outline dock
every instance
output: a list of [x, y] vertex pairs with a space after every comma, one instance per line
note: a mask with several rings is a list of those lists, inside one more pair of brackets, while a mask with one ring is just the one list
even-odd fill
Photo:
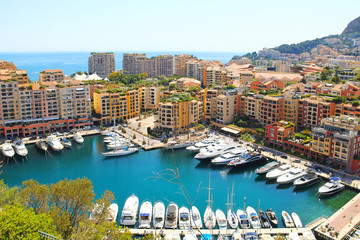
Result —
[[[135, 144], [140, 146], [141, 147], [145, 150], [151, 150], [155, 149], [162, 148], [166, 145], [159, 140], [151, 138], [147, 136], [144, 136], [143, 134], [128, 127], [124, 127], [126, 133], [123, 133], [122, 130], [116, 130], [117, 133], [124, 137], [128, 139]], [[133, 138], [134, 134], [137, 137]]]

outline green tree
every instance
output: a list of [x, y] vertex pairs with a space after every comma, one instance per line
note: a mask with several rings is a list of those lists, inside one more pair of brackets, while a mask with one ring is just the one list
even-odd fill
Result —
[[105, 222], [99, 225], [97, 225], [94, 223], [88, 220], [80, 223], [78, 228], [74, 232], [70, 239], [76, 240], [79, 239], [95, 240], [102, 239], [106, 239], [127, 240], [132, 240], [132, 235], [128, 228], [118, 227], [117, 228], [116, 223]]
[[36, 214], [41, 213], [39, 212], [43, 213], [48, 209], [49, 203], [50, 189], [48, 185], [42, 184], [41, 185], [35, 180], [30, 179], [32, 180], [27, 180], [22, 183], [23, 187], [21, 191], [22, 202], [25, 207], [30, 208], [32, 208]]
[[92, 215], [92, 221], [96, 224], [98, 225], [101, 224], [106, 221], [106, 220], [109, 216], [109, 213], [108, 208], [114, 199], [114, 196], [112, 192], [107, 190], [106, 190], [100, 199], [97, 199], [94, 208], [95, 209], [96, 209], [95, 213], [93, 210]]
[[4, 180], [0, 180], [0, 207], [5, 206], [3, 205], [9, 204], [13, 205], [17, 203], [20, 203], [20, 196], [19, 189], [16, 187], [9, 188], [3, 181]]
[[331, 80], [332, 82], [336, 83], [340, 83], [340, 81], [341, 81], [339, 76], [335, 75], [337, 76], [332, 77]]

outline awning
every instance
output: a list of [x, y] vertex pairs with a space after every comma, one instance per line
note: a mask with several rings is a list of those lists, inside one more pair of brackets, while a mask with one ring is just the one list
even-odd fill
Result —
[[227, 127], [224, 127], [220, 129], [223, 131], [228, 132], [236, 135], [240, 133], [240, 131], [232, 129]]

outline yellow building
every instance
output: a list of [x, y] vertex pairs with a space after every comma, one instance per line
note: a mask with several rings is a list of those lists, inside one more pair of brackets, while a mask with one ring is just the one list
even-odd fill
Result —
[[147, 111], [148, 110], [157, 109], [159, 105], [160, 99], [160, 97], [161, 87], [143, 87], [140, 89], [141, 97], [141, 110]]

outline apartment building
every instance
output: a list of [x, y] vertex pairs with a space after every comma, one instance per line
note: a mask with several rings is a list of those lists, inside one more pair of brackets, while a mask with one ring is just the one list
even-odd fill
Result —
[[2, 60], [0, 60], [0, 69], [16, 70], [17, 70], [17, 68], [14, 63]]
[[91, 115], [91, 108], [90, 89], [89, 85], [84, 85], [80, 86], [72, 86], [64, 88], [59, 88], [58, 93], [60, 101], [59, 109], [60, 111], [60, 115], [62, 119], [68, 119], [85, 118]]
[[203, 103], [203, 118], [205, 122], [209, 123], [212, 121], [216, 121], [217, 117], [217, 98], [219, 94], [218, 91], [219, 90], [209, 89], [206, 88], [200, 92], [200, 98]]
[[272, 79], [266, 80], [267, 79], [263, 80], [259, 80], [251, 82], [250, 86], [251, 90], [259, 91], [262, 90], [277, 90], [281, 89], [285, 87], [285, 85], [283, 82], [276, 80], [270, 80]]
[[197, 58], [191, 55], [182, 54], [180, 55], [175, 55], [174, 58], [174, 74], [180, 76], [185, 77], [186, 75], [186, 62], [191, 59], [196, 60], [197, 60]]
[[229, 124], [233, 122], [234, 120], [234, 115], [236, 114], [237, 110], [236, 105], [237, 107], [237, 95], [219, 95], [217, 98], [217, 110], [216, 115], [217, 117], [216, 122], [223, 124]]
[[160, 100], [160, 97], [161, 87], [143, 87], [140, 89], [141, 101], [141, 110], [144, 111], [156, 109], [158, 108]]
[[64, 74], [62, 70], [60, 69], [55, 69], [51, 70], [45, 70], [41, 72], [40, 71], [39, 78], [38, 82], [41, 84], [45, 84], [49, 82], [58, 82], [58, 83], [63, 81], [64, 79]]
[[190, 77], [194, 78], [199, 79], [199, 62], [201, 61], [194, 59], [190, 59], [185, 62], [185, 73], [186, 77]]
[[110, 52], [103, 52], [97, 53], [93, 52], [89, 58], [88, 61], [88, 70], [89, 74], [93, 74], [95, 73], [103, 79], [108, 78], [111, 73], [115, 72], [115, 57], [114, 53]]
[[283, 120], [287, 121], [288, 122], [292, 122], [295, 126], [296, 130], [298, 126], [298, 115], [299, 103], [300, 95], [299, 95], [295, 93], [287, 93], [289, 94], [284, 94], [283, 107]]
[[183, 89], [189, 89], [191, 87], [200, 87], [201, 83], [197, 80], [192, 78], [190, 78], [183, 77], [169, 83], [171, 84], [175, 84], [178, 88]]
[[266, 127], [266, 133], [265, 140], [268, 144], [275, 145], [282, 145], [283, 141], [290, 136], [294, 134], [295, 130], [294, 124], [291, 123], [286, 121], [280, 121], [275, 123], [271, 124]]
[[280, 121], [284, 119], [283, 108], [283, 104], [284, 100], [283, 97], [277, 97], [265, 96], [261, 104], [260, 111], [260, 121], [262, 124], [266, 126]]
[[240, 107], [239, 111], [250, 118], [260, 120], [261, 118], [261, 108], [264, 96], [265, 95], [256, 95], [248, 94], [250, 95], [240, 97]]
[[226, 83], [227, 77], [227, 72], [223, 66], [219, 65], [213, 65], [207, 66], [209, 65], [204, 65], [200, 67], [199, 68], [199, 79], [201, 83], [202, 86], [207, 87], [210, 85], [223, 85]]
[[26, 70], [10, 69], [0, 69], [0, 81], [4, 81], [9, 80], [16, 81], [20, 84], [26, 84], [29, 82], [29, 78]]

